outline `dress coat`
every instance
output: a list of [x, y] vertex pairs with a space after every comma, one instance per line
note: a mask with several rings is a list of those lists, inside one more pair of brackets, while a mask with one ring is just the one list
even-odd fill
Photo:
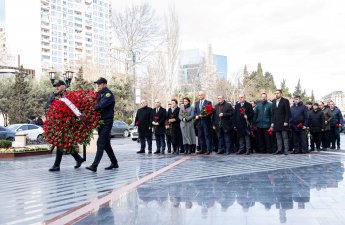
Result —
[[180, 119], [179, 117], [180, 109], [181, 108], [177, 107], [173, 109], [171, 108], [168, 109], [167, 120], [172, 119], [176, 119], [176, 121], [169, 124], [170, 127], [171, 125], [171, 141], [173, 146], [178, 146], [182, 145], [182, 135], [180, 125]]
[[135, 119], [135, 124], [138, 128], [139, 136], [145, 136], [152, 135], [152, 130], [149, 128], [152, 128], [152, 118], [151, 116], [152, 110], [153, 109], [147, 106], [139, 109], [138, 110]]
[[[249, 135], [249, 134], [251, 131], [251, 127], [252, 121], [254, 114], [254, 112], [251, 104], [247, 102], [244, 102], [242, 107], [240, 102], [235, 105], [235, 125], [238, 137]], [[241, 108], [243, 108], [244, 109], [244, 114], [241, 114]], [[245, 119], [244, 116], [245, 113], [247, 116], [247, 121]], [[248, 120], [249, 125], [247, 122]]]
[[289, 123], [289, 120], [291, 116], [290, 106], [289, 101], [285, 98], [281, 97], [281, 98], [277, 107], [277, 101], [275, 98], [272, 102], [272, 122], [274, 131], [279, 132], [283, 131], [284, 130], [288, 130], [289, 127], [288, 126], [284, 127], [284, 123]]
[[165, 108], [161, 107], [160, 106], [158, 113], [156, 112], [156, 108], [154, 108], [152, 109], [151, 118], [151, 125], [153, 121], [154, 122], [158, 122], [160, 124], [156, 125], [158, 126], [152, 125], [155, 134], [161, 134], [159, 135], [165, 134], [165, 124], [167, 116], [167, 112]]
[[[196, 137], [195, 130], [193, 122], [194, 117], [195, 119], [194, 107], [189, 105], [185, 106], [182, 106], [179, 112], [180, 126], [182, 134], [182, 140], [184, 145], [186, 144], [191, 145], [196, 143]], [[183, 119], [183, 111], [185, 110], [187, 111], [186, 115], [187, 113], [186, 121], [182, 121]]]
[[[225, 101], [221, 104], [221, 103], [216, 104], [215, 107], [212, 119], [213, 125], [214, 126], [215, 126], [217, 130], [221, 128], [222, 128], [227, 132], [233, 129], [234, 125], [234, 109], [231, 104]], [[219, 117], [220, 112], [221, 113], [223, 113], [223, 117]]]

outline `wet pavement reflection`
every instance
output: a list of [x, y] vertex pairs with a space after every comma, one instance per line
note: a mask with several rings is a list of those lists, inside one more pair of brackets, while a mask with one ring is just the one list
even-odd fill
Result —
[[[176, 172], [184, 173], [189, 178], [191, 173], [196, 173], [198, 167], [185, 166], [181, 165], [170, 173], [163, 174], [159, 179], [155, 179], [124, 195], [119, 199], [100, 209], [95, 213], [76, 223], [80, 225], [87, 224], [139, 224], [143, 225], [174, 224], [184, 225], [219, 224], [260, 224], [264, 225], [275, 224], [289, 224], [318, 225], [324, 224], [331, 225], [345, 224], [345, 184], [343, 180], [344, 167], [342, 162], [334, 162], [316, 165], [233, 175], [217, 177], [208, 177], [203, 179], [187, 180], [182, 177], [174, 182], [163, 182], [164, 180], [169, 181], [169, 176]], [[210, 169], [218, 170], [216, 166]]]

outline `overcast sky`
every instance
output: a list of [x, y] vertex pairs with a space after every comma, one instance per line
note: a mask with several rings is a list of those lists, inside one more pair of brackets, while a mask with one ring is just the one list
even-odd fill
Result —
[[[174, 0], [153, 0], [148, 1], [159, 14], [163, 14], [170, 4], [174, 4], [180, 18], [182, 46], [183, 49], [198, 47], [206, 50], [208, 43], [213, 44], [214, 53], [228, 55], [228, 76], [232, 76], [242, 71], [246, 63], [249, 71], [255, 70], [258, 62], [262, 63], [263, 70], [271, 72], [274, 76], [277, 86], [285, 77], [290, 90], [294, 88], [297, 83], [297, 79], [301, 77], [302, 87], [307, 89], [308, 95], [313, 88], [316, 97], [320, 97], [332, 91], [345, 89], [345, 0], [291, 0], [287, 1], [267, 0]], [[113, 10], [120, 10], [129, 3], [125, 1], [113, 0]], [[135, 0], [131, 2], [141, 2]]]

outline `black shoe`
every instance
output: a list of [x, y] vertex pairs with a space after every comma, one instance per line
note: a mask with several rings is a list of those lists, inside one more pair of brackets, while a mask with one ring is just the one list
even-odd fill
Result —
[[292, 151], [291, 155], [292, 154], [299, 154], [299, 152], [297, 151]]
[[145, 152], [145, 150], [141, 150], [136, 152], [139, 154], [144, 154]]
[[85, 168], [89, 170], [91, 171], [96, 172], [97, 172], [97, 167], [96, 167], [92, 165]]
[[76, 169], [80, 167], [82, 165], [83, 161], [78, 161], [74, 167]]
[[49, 170], [51, 172], [60, 171], [60, 167], [58, 166], [54, 166], [56, 165], [52, 166]]
[[105, 168], [105, 170], [110, 170], [114, 169], [119, 168], [118, 163], [113, 164], [113, 162], [110, 166]]
[[149, 149], [148, 154], [152, 154], [152, 150], [150, 150]]
[[238, 155], [246, 153], [245, 150], [241, 150], [235, 153], [238, 154]]
[[327, 151], [327, 148], [322, 148], [322, 151]]
[[286, 152], [284, 152], [284, 155], [288, 155], [288, 153]]
[[208, 152], [204, 153], [204, 155], [210, 155], [212, 153], [210, 151], [206, 151]]
[[206, 152], [202, 151], [197, 151], [196, 154], [204, 154]]
[[273, 153], [274, 155], [281, 154], [283, 153], [281, 151], [277, 151]]
[[246, 151], [245, 155], [250, 155], [251, 154], [250, 151]]
[[167, 153], [170, 154], [171, 154], [171, 150], [168, 150]]
[[160, 154], [160, 150], [159, 152], [158, 150], [153, 153], [155, 154]]
[[217, 152], [217, 154], [224, 154], [226, 152], [223, 151], [219, 151], [221, 152]]
[[340, 146], [337, 146], [337, 150], [340, 150]]
[[336, 148], [334, 147], [329, 148], [333, 150]]
[[317, 151], [320, 152], [322, 150], [319, 148], [317, 148]]

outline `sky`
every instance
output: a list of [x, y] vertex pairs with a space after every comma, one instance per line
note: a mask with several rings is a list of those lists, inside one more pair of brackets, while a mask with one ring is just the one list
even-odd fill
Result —
[[[247, 65], [249, 72], [256, 70], [257, 65], [260, 61], [264, 72], [268, 71], [273, 74], [277, 86], [280, 87], [281, 80], [286, 79], [288, 86], [292, 92], [299, 78], [308, 95], [313, 90], [316, 97], [320, 98], [324, 95], [337, 90], [345, 90], [344, 84], [345, 66], [345, 1], [341, 0], [291, 0], [287, 1], [267, 0], [175, 0], [150, 0], [149, 2], [158, 14], [162, 15], [167, 12], [169, 5], [174, 5], [180, 19], [181, 33], [181, 49], [198, 48], [206, 50], [208, 44], [212, 44], [214, 53], [226, 55], [228, 59], [228, 76], [231, 80], [242, 73], [245, 64]], [[130, 1], [113, 0], [113, 10], [120, 10], [129, 5]], [[131, 3], [140, 3], [141, 1], [132, 0]]]
[[4, 24], [5, 18], [5, 5], [4, 1], [6, 0], [0, 0], [0, 25]]

